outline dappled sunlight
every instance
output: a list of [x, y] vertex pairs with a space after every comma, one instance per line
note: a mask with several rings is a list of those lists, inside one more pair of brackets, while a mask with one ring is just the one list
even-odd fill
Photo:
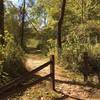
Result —
[[0, 100], [91, 100], [100, 99], [100, 0], [0, 0]]

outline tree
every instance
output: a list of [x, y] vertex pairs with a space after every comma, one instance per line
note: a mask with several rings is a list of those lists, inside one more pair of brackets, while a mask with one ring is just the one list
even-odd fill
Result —
[[3, 2], [5, 1], [1, 0], [0, 1], [0, 44], [2, 44], [3, 46], [4, 42], [4, 6]]
[[61, 55], [62, 46], [61, 41], [61, 35], [63, 22], [65, 9], [66, 4], [66, 0], [63, 0], [61, 10], [61, 14], [60, 18], [58, 22], [58, 26], [57, 39], [58, 52], [58, 56], [60, 59]]
[[24, 32], [25, 20], [25, 0], [23, 0], [23, 1], [22, 14], [22, 22], [21, 35], [21, 43], [22, 49], [24, 46], [24, 42], [23, 44], [24, 36]]

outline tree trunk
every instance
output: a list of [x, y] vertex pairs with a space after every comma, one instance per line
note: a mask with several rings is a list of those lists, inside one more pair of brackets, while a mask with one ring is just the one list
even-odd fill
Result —
[[25, 0], [23, 1], [22, 14], [22, 20], [21, 33], [21, 46], [24, 50], [24, 32], [25, 20]]
[[57, 39], [57, 43], [58, 55], [58, 59], [62, 58], [61, 57], [62, 49], [61, 36], [62, 28], [64, 16], [65, 8], [66, 4], [66, 0], [64, 0], [62, 1], [61, 14], [58, 22], [58, 26]]
[[0, 44], [3, 45], [4, 43], [4, 7], [3, 0], [0, 0]]

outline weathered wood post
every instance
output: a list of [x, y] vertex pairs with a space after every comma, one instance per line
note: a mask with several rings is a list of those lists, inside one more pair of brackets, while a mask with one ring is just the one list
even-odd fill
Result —
[[50, 58], [51, 63], [50, 64], [50, 69], [51, 77], [52, 85], [52, 89], [55, 90], [55, 60], [54, 55], [51, 55]]
[[84, 66], [83, 65], [84, 69], [83, 67], [84, 71], [83, 70], [84, 74], [83, 72], [84, 75], [84, 81], [85, 83], [88, 79], [89, 69], [90, 69], [88, 65], [89, 63], [89, 59], [88, 52], [84, 52], [83, 54], [83, 58]]

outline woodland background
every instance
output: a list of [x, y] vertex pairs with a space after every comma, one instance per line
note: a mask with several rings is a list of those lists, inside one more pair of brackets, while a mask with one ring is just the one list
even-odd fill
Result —
[[[97, 60], [96, 66], [100, 66], [100, 0], [66, 0], [63, 22], [59, 24], [63, 27], [61, 27], [60, 34], [58, 31], [59, 21], [61, 14], [62, 0], [29, 0], [23, 1], [19, 0], [19, 1], [8, 0], [2, 1], [4, 0], [0, 0], [0, 53], [0, 72], [1, 76], [0, 83], [1, 86], [5, 83], [13, 78], [17, 77], [22, 74], [26, 70], [19, 66], [23, 66], [22, 59], [24, 58], [25, 54], [33, 53], [34, 54], [39, 54], [47, 57], [51, 54], [54, 54], [56, 58], [56, 61], [62, 65], [66, 70], [75, 71], [81, 66], [83, 52], [88, 52], [91, 57], [95, 60]], [[59, 37], [60, 39], [60, 44], [59, 41]]]

